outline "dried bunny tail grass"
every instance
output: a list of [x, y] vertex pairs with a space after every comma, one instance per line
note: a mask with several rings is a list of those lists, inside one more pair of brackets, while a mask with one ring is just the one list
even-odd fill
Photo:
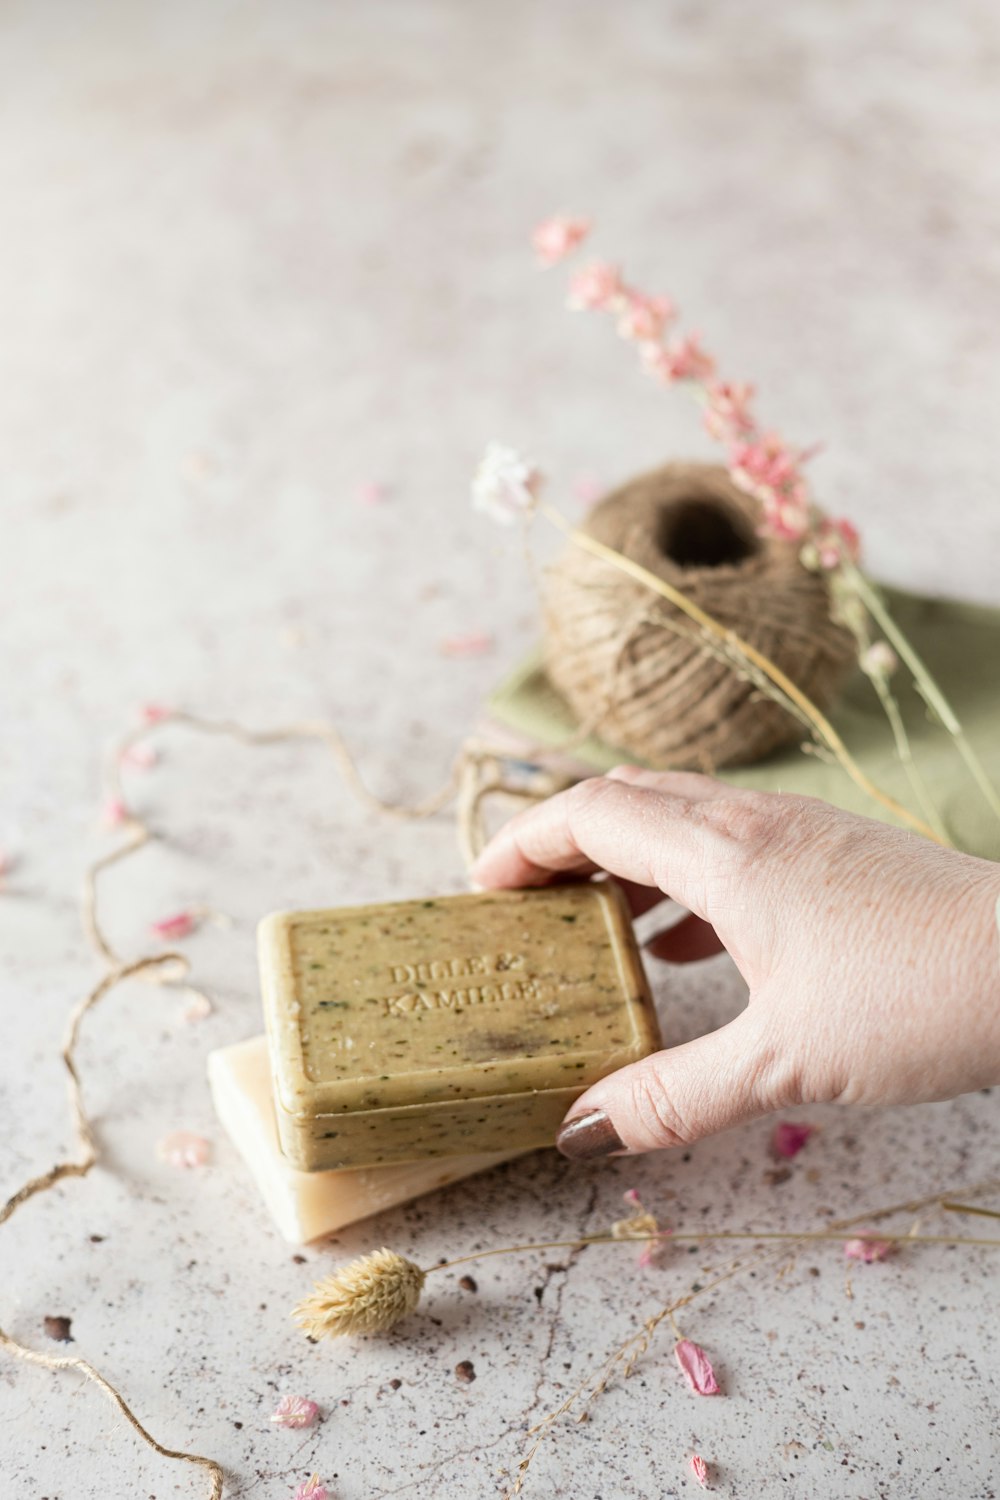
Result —
[[334, 1274], [316, 1283], [313, 1294], [296, 1306], [292, 1315], [309, 1337], [316, 1339], [386, 1331], [415, 1310], [422, 1294], [426, 1273], [413, 1262], [385, 1247], [350, 1263]]

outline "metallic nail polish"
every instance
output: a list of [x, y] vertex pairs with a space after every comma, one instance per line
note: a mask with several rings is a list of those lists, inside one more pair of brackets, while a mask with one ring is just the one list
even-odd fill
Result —
[[626, 1149], [609, 1117], [603, 1110], [595, 1109], [564, 1122], [557, 1134], [556, 1146], [562, 1154], [572, 1160], [585, 1160], [601, 1157]]

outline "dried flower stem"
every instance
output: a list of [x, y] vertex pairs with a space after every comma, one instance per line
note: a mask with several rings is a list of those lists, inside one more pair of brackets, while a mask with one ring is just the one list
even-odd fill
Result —
[[905, 824], [936, 843], [943, 842], [933, 828], [875, 785], [854, 760], [838, 732], [822, 712], [780, 668], [748, 642], [703, 610], [681, 591], [621, 553], [607, 546], [572, 524], [553, 507], [543, 502], [537, 507], [541, 514], [580, 547], [631, 576], [675, 605], [711, 635], [739, 653], [766, 675], [775, 686], [793, 702], [808, 719], [821, 743], [828, 749], [859, 788]]
[[850, 559], [845, 558], [841, 564], [844, 577], [863, 603], [895, 650], [911, 671], [915, 685], [928, 706], [954, 740], [984, 798], [995, 815], [1000, 819], [1000, 794], [993, 785], [985, 768], [967, 737], [952, 707], [925, 664], [896, 624], [877, 591]]

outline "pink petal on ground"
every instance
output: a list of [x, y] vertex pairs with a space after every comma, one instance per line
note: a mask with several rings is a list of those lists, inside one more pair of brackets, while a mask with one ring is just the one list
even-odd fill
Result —
[[494, 640], [491, 635], [481, 632], [471, 632], [466, 634], [450, 637], [441, 642], [441, 653], [449, 657], [473, 657], [487, 654], [493, 650]]
[[637, 1189], [629, 1188], [623, 1194], [623, 1199], [628, 1205], [641, 1207], [641, 1201]]
[[576, 499], [582, 504], [590, 505], [598, 499], [603, 492], [604, 487], [598, 479], [593, 476], [584, 474], [577, 477], [573, 482], [573, 492]]
[[709, 1471], [707, 1462], [699, 1455], [693, 1454], [690, 1460], [690, 1465], [693, 1475], [699, 1486], [705, 1489], [709, 1489]]
[[168, 706], [153, 701], [140, 706], [139, 715], [142, 721], [148, 725], [154, 725], [173, 717], [174, 710]]
[[198, 927], [198, 920], [195, 914], [189, 911], [181, 911], [165, 918], [154, 921], [150, 925], [151, 934], [164, 941], [171, 941], [183, 938], [191, 934]]
[[186, 1023], [191, 1024], [199, 1023], [212, 1014], [213, 1006], [206, 994], [192, 990], [190, 1001], [183, 1013], [183, 1018]]
[[361, 503], [368, 505], [378, 505], [387, 498], [387, 488], [383, 483], [373, 480], [363, 482], [358, 486], [357, 497]]
[[101, 821], [108, 828], [120, 827], [128, 821], [129, 817], [128, 809], [124, 801], [118, 797], [109, 797], [102, 806]]
[[895, 1242], [866, 1236], [851, 1239], [845, 1242], [844, 1253], [847, 1258], [867, 1263], [872, 1263], [884, 1260], [893, 1254], [897, 1248]]
[[775, 1156], [789, 1159], [795, 1157], [804, 1147], [809, 1139], [816, 1131], [817, 1127], [811, 1124], [788, 1121], [780, 1121], [775, 1125], [771, 1139], [771, 1150]]
[[318, 1476], [314, 1474], [296, 1488], [292, 1500], [329, 1500], [329, 1493], [326, 1486], [318, 1480]]
[[153, 746], [143, 742], [138, 742], [126, 747], [120, 756], [121, 764], [140, 770], [149, 770], [157, 764], [159, 758], [157, 750]]
[[712, 1366], [704, 1350], [689, 1339], [681, 1339], [675, 1346], [675, 1357], [680, 1368], [692, 1390], [701, 1395], [710, 1395], [721, 1394]]
[[282, 1428], [299, 1429], [310, 1427], [316, 1421], [319, 1411], [317, 1403], [307, 1398], [297, 1395], [286, 1395], [281, 1398], [269, 1421]]
[[208, 1162], [211, 1152], [211, 1147], [208, 1140], [190, 1131], [181, 1130], [170, 1133], [160, 1140], [157, 1150], [160, 1159], [178, 1168], [192, 1168], [204, 1165]]

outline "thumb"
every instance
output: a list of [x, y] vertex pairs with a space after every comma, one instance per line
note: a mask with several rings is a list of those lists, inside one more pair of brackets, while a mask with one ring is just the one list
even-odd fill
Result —
[[660, 1148], [681, 1146], [754, 1118], [778, 1106], [768, 1087], [770, 1060], [745, 1010], [727, 1026], [680, 1046], [651, 1055], [597, 1082], [575, 1103], [556, 1136], [557, 1149], [572, 1160], [583, 1160], [621, 1152], [642, 1152]]

